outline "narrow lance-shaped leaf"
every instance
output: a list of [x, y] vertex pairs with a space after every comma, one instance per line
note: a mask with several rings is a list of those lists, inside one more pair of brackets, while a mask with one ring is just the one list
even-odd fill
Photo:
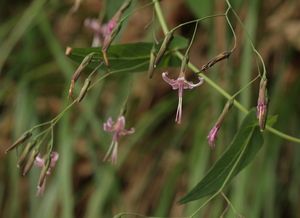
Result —
[[235, 176], [249, 164], [253, 159], [262, 146], [263, 142], [262, 135], [259, 130], [255, 112], [254, 110], [251, 110], [245, 118], [240, 128], [228, 148], [212, 167], [204, 178], [185, 196], [178, 202], [183, 203], [187, 203], [191, 201], [197, 200], [204, 197], [215, 194], [223, 189], [232, 179]]

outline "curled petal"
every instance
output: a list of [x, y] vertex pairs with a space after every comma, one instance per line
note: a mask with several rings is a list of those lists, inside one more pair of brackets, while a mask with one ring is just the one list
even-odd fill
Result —
[[177, 85], [178, 84], [177, 80], [171, 79], [168, 77], [168, 73], [167, 72], [163, 72], [165, 73], [162, 73], [162, 77], [165, 82], [172, 86], [173, 89], [177, 89], [178, 88]]
[[199, 81], [199, 82], [194, 84], [194, 83], [187, 81], [185, 81], [185, 85], [184, 88], [187, 89], [192, 89], [199, 86], [203, 83], [203, 78], [202, 77], [198, 77]]
[[114, 131], [113, 127], [114, 123], [115, 122], [113, 122], [111, 117], [109, 117], [106, 123], [103, 124], [103, 127], [104, 131], [110, 132]]
[[126, 129], [121, 132], [121, 134], [122, 136], [132, 134], [136, 131], [135, 130], [134, 128], [129, 128], [131, 129], [127, 130]]

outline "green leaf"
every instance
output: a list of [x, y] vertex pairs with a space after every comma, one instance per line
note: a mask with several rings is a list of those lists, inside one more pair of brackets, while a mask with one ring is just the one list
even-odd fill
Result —
[[260, 149], [262, 147], [263, 141], [262, 135], [257, 125], [257, 120], [255, 110], [251, 110], [245, 118], [241, 126], [227, 150], [223, 154], [212, 167], [204, 178], [185, 196], [178, 202], [183, 203], [187, 203], [191, 201], [197, 200], [206, 196], [212, 195], [217, 193], [223, 189], [233, 178], [235, 176], [252, 161], [256, 154]]
[[[137, 43], [125, 44], [121, 44], [111, 45], [108, 51], [108, 56], [110, 64], [110, 71], [131, 72], [142, 72], [147, 70], [149, 65], [150, 53], [154, 43], [146, 42], [139, 42]], [[170, 44], [169, 49], [166, 53], [159, 66], [158, 67], [180, 67], [180, 62], [177, 58], [172, 55], [172, 51], [185, 48], [189, 42], [183, 37], [175, 36]], [[100, 60], [102, 60], [102, 55], [101, 48], [72, 48], [72, 51], [68, 58], [70, 58], [77, 63], [80, 64], [84, 57], [90, 53], [95, 52], [95, 54], [92, 59], [88, 67], [94, 68], [98, 65]], [[102, 70], [106, 70], [106, 66], [102, 66]], [[158, 51], [158, 49], [161, 44], [156, 47]]]

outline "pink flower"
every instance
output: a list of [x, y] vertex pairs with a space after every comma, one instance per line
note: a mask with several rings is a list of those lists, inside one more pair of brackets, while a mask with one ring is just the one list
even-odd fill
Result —
[[110, 36], [112, 32], [117, 25], [116, 19], [112, 18], [108, 23], [104, 24], [103, 24], [97, 19], [92, 19], [88, 18], [84, 20], [84, 25], [91, 30], [94, 34], [92, 45], [92, 47], [97, 47], [103, 45], [104, 42], [109, 39]]
[[176, 80], [168, 78], [168, 74], [169, 73], [165, 72], [163, 74], [162, 72], [162, 77], [166, 83], [167, 82], [170, 86], [171, 85], [173, 90], [179, 89], [178, 90], [178, 104], [175, 122], [177, 122], [179, 125], [181, 122], [182, 110], [182, 106], [183, 90], [186, 89], [192, 89], [199, 86], [203, 83], [203, 79], [201, 77], [197, 77], [199, 78], [199, 82], [197, 83], [188, 82], [185, 78], [183, 74], [180, 74], [178, 78]]
[[[37, 196], [41, 196], [44, 192], [45, 190], [47, 175], [48, 177], [51, 173], [52, 167], [53, 169], [56, 165], [56, 161], [57, 162], [59, 158], [59, 154], [56, 152], [51, 152], [50, 157], [50, 164], [48, 169], [47, 170], [46, 175], [41, 182], [41, 186], [40, 183], [37, 187]], [[39, 168], [41, 168], [45, 167], [46, 163], [46, 160], [40, 156], [40, 153], [35, 159], [34, 165]]]
[[209, 144], [211, 148], [214, 148], [215, 146], [215, 142], [217, 138], [218, 132], [220, 128], [220, 126], [215, 125], [210, 131], [207, 137], [208, 141]]
[[125, 129], [125, 117], [123, 116], [119, 116], [116, 122], [113, 122], [112, 118], [110, 116], [107, 121], [107, 122], [103, 124], [103, 127], [104, 131], [108, 132], [112, 132], [113, 134], [112, 142], [104, 158], [104, 160], [105, 162], [108, 158], [110, 154], [111, 156], [111, 161], [114, 165], [117, 161], [118, 146], [118, 142], [119, 142], [121, 136], [132, 134], [135, 132], [134, 128], [131, 128], [128, 130]]

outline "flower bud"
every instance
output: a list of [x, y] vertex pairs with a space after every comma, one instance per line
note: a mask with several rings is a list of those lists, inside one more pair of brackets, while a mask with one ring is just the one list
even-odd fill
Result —
[[156, 58], [154, 46], [151, 50], [149, 64], [148, 73], [148, 77], [151, 79], [153, 77], [154, 67], [154, 63]]
[[264, 131], [267, 117], [268, 108], [268, 104], [267, 87], [267, 81], [266, 77], [263, 77], [260, 82], [260, 86], [258, 99], [257, 104], [257, 117], [259, 122], [260, 130], [263, 131]]
[[95, 54], [93, 51], [92, 53], [88, 54], [82, 61], [81, 63], [76, 70], [73, 75], [72, 78], [69, 90], [69, 97], [72, 97], [73, 93], [73, 88], [74, 90], [75, 83], [78, 79], [80, 77], [81, 73], [90, 63], [92, 59]]
[[27, 131], [10, 146], [6, 149], [5, 153], [6, 153], [11, 150], [15, 148], [19, 145], [23, 143], [27, 140], [32, 136], [32, 132], [31, 131]]
[[173, 31], [171, 31], [167, 33], [158, 52], [156, 56], [156, 58], [154, 64], [154, 68], [156, 68], [159, 63], [160, 62], [162, 58], [173, 38]]
[[29, 157], [23, 170], [22, 175], [25, 176], [31, 169], [34, 163], [35, 159], [38, 154], [38, 152], [39, 152], [37, 148], [36, 148], [32, 150]]
[[18, 159], [17, 166], [17, 167], [22, 168], [23, 168], [23, 166], [25, 162], [26, 158], [28, 154], [36, 144], [37, 142], [37, 140], [33, 140], [35, 141], [29, 142], [27, 143], [24, 149]]
[[82, 101], [86, 94], [91, 83], [91, 81], [88, 77], [85, 81], [85, 82], [82, 88], [78, 97], [77, 102], [80, 103]]
[[109, 61], [107, 55], [107, 51], [112, 42], [119, 32], [121, 28], [122, 24], [122, 22], [119, 22], [117, 25], [112, 31], [110, 35], [106, 37], [103, 43], [102, 50], [104, 62], [105, 62], [106, 66], [109, 66]]
[[205, 71], [212, 67], [214, 65], [218, 62], [224, 59], [229, 58], [229, 56], [230, 56], [232, 52], [230, 51], [227, 51], [223, 52], [217, 55], [217, 56], [212, 59], [206, 64], [201, 67], [201, 71]]
[[207, 137], [208, 141], [209, 144], [211, 148], [214, 148], [215, 146], [215, 142], [217, 138], [218, 132], [222, 124], [223, 123], [226, 116], [230, 110], [233, 104], [234, 100], [235, 99], [231, 99], [229, 100], [228, 100], [224, 107], [223, 111], [222, 112], [214, 126], [210, 131]]
[[51, 159], [49, 156], [45, 161], [45, 163], [43, 167], [42, 168], [39, 179], [38, 183], [38, 187], [42, 187], [45, 181], [47, 174], [48, 176], [48, 171], [50, 167]]

